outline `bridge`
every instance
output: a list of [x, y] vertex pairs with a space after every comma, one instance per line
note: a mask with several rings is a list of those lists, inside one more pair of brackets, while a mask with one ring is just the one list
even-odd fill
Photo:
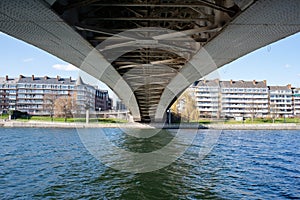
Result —
[[130, 111], [135, 121], [149, 122], [154, 121], [162, 121], [168, 108], [182, 91], [195, 81], [224, 65], [252, 51], [298, 32], [300, 28], [300, 0], [148, 0], [4, 0], [0, 0], [0, 31], [40, 48], [72, 64], [108, 85], [123, 101]]

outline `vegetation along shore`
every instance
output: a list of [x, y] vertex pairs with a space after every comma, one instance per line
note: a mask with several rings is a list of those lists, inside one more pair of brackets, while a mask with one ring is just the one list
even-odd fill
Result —
[[101, 119], [89, 119], [89, 123], [86, 123], [86, 119], [82, 118], [71, 118], [65, 122], [63, 118], [53, 118], [53, 120], [48, 117], [33, 117], [30, 119], [25, 119], [9, 120], [6, 118], [2, 118], [0, 121], [0, 127], [26, 127], [49, 128], [113, 128], [178, 128], [192, 128], [207, 129], [230, 130], [296, 130], [300, 129], [300, 123], [298, 118], [292, 119], [277, 119], [276, 121], [268, 120], [259, 120], [259, 119], [252, 121], [251, 120], [239, 121], [232, 120], [216, 121], [207, 120], [203, 119], [198, 122], [187, 123], [189, 122], [165, 124], [154, 123], [148, 124], [144, 124], [133, 122], [127, 122], [126, 120], [105, 118]]

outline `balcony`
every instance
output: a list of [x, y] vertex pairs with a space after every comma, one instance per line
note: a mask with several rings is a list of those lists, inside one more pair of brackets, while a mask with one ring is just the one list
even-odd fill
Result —
[[256, 96], [263, 95], [267, 95], [268, 97], [268, 93], [267, 91], [263, 92], [259, 91], [261, 92], [257, 92], [256, 90], [256, 92], [240, 91], [222, 91], [224, 90], [221, 91], [222, 95], [227, 95], [225, 94], [230, 95], [236, 95], [234, 94], [243, 95]]
[[219, 94], [196, 94], [196, 97], [199, 98], [203, 97], [214, 98], [218, 98], [219, 96]]
[[268, 104], [268, 100], [267, 99], [265, 100], [255, 100], [249, 99], [251, 100], [237, 99], [222, 99], [222, 103], [224, 104], [225, 103], [230, 103], [245, 104]]
[[199, 108], [198, 110], [201, 112], [199, 113], [204, 112], [211, 112], [215, 113], [219, 111], [218, 109], [208, 108]]
[[237, 98], [241, 99], [239, 98], [250, 99], [268, 99], [268, 95], [267, 94], [261, 95], [253, 95], [237, 94], [222, 94], [222, 98]]
[[224, 110], [223, 108], [222, 113], [224, 113], [226, 115], [237, 114], [241, 115], [254, 114], [267, 114], [269, 111], [266, 109], [258, 110], [254, 111], [243, 109], [239, 110], [235, 109], [236, 110], [232, 109], [234, 110]]

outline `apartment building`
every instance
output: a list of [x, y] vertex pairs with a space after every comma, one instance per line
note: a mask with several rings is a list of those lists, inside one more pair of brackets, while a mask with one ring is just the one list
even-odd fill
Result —
[[270, 101], [269, 105], [270, 109], [270, 115], [278, 117], [292, 117], [294, 113], [293, 102], [293, 93], [291, 85], [290, 84], [286, 86], [269, 86], [269, 95]]
[[8, 76], [4, 77], [6, 78], [0, 77], [0, 112], [9, 110], [13, 110], [17, 109], [15, 108], [17, 96], [16, 91], [18, 79], [17, 78], [11, 79], [8, 78]]
[[17, 94], [16, 109], [23, 112], [27, 112], [33, 115], [46, 115], [50, 112], [45, 108], [45, 104], [44, 99], [45, 95], [53, 95], [56, 99], [60, 96], [68, 96], [72, 95], [75, 88], [75, 81], [70, 78], [62, 78], [58, 76], [55, 78], [51, 78], [47, 76], [41, 77], [35, 77], [33, 74], [31, 77], [27, 77], [20, 75], [17, 84], [16, 92]]
[[95, 110], [97, 111], [101, 111], [110, 110], [112, 107], [112, 101], [110, 97], [109, 99], [109, 95], [107, 90], [103, 90], [97, 89], [95, 95]]
[[222, 116], [235, 117], [266, 117], [268, 114], [268, 89], [266, 81], [255, 81], [257, 80], [249, 81], [242, 81], [244, 80], [236, 81], [231, 80], [229, 81], [221, 81], [220, 84], [221, 92], [221, 96]]
[[108, 91], [99, 89], [98, 88], [97, 86], [94, 86], [84, 83], [80, 76], [76, 81], [75, 86], [75, 90], [77, 98], [76, 104], [79, 106], [79, 110], [81, 113], [85, 113], [86, 109], [90, 109], [92, 111], [103, 111], [110, 110], [111, 108], [111, 100], [109, 97]]
[[120, 111], [128, 110], [127, 109], [125, 105], [121, 100], [117, 100], [116, 102], [116, 106], [115, 110]]
[[204, 80], [198, 81], [193, 85], [194, 91], [195, 100], [200, 113], [200, 117], [214, 117], [219, 118], [221, 113], [221, 107], [220, 96], [221, 98], [220, 82], [217, 78], [216, 80]]
[[294, 110], [293, 108], [294, 112], [293, 115], [299, 117], [300, 117], [300, 88], [293, 88], [293, 106]]
[[216, 79], [214, 80], [202, 80], [195, 83], [193, 87], [195, 87], [195, 93], [197, 105], [200, 112], [200, 117], [264, 117], [268, 115], [268, 89], [266, 81], [242, 81], [244, 80], [236, 81], [231, 80], [229, 81], [221, 81]]
[[62, 78], [58, 76], [53, 78], [47, 76], [41, 77], [35, 77], [33, 74], [31, 77], [27, 77], [20, 75], [19, 78], [14, 78], [10, 79], [7, 75], [5, 78], [0, 78], [0, 111], [17, 110], [34, 115], [48, 115], [51, 111], [47, 107], [46, 97], [52, 96], [56, 99], [62, 96], [74, 96], [76, 104], [76, 113], [84, 113], [88, 109], [92, 111], [99, 110], [100, 106], [102, 110], [106, 110], [110, 109], [109, 99], [107, 91], [100, 90], [96, 87], [84, 83], [80, 77], [76, 81], [71, 78]]
[[95, 100], [96, 95], [96, 91], [97, 89], [93, 86], [86, 84], [82, 81], [81, 77], [80, 77], [76, 80], [74, 93], [76, 94], [76, 104], [77, 110], [76, 108], [77, 114], [83, 114], [87, 111], [85, 110], [95, 111], [96, 99]]

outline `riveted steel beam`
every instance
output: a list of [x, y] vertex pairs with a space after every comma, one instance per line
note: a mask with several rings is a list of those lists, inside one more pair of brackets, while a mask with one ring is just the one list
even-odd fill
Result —
[[207, 7], [215, 9], [221, 11], [231, 13], [235, 13], [235, 11], [231, 9], [206, 1], [198, 1], [200, 2], [188, 3], [179, 3], [181, 4], [175, 3], [156, 3], [158, 4], [150, 3], [110, 3], [112, 4], [106, 3], [96, 3], [92, 5], [95, 6], [114, 7], [149, 7], [154, 8], [154, 7], [173, 8], [180, 8], [193, 7], [191, 8], [200, 7]]

